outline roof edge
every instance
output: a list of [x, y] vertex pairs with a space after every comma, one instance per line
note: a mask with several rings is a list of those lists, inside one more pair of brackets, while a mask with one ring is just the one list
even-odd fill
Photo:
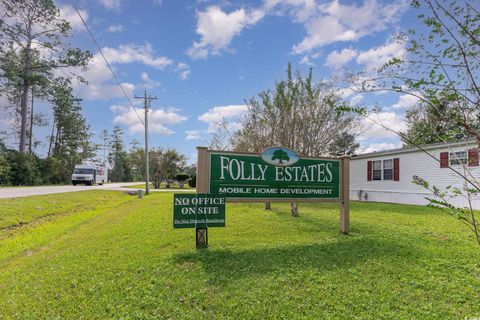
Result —
[[441, 142], [432, 144], [428, 144], [420, 145], [420, 147], [399, 148], [395, 149], [381, 151], [365, 153], [352, 156], [352, 159], [368, 158], [373, 157], [389, 155], [398, 154], [409, 153], [421, 151], [420, 148], [425, 150], [432, 150], [444, 148], [449, 148], [462, 146], [467, 145], [476, 145], [476, 139], [470, 139], [464, 141], [446, 143], [448, 142]]

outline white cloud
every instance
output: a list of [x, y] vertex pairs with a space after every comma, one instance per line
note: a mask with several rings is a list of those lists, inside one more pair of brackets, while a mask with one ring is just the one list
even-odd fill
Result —
[[370, 139], [394, 138], [398, 138], [398, 135], [394, 132], [404, 131], [407, 127], [404, 117], [393, 112], [380, 112], [378, 113], [371, 114], [367, 117], [362, 119], [362, 127], [364, 128], [364, 132], [360, 134], [359, 139], [360, 141]]
[[181, 62], [177, 64], [177, 66], [175, 70], [179, 73], [179, 77], [183, 80], [186, 80], [189, 76], [191, 72], [188, 64]]
[[293, 46], [294, 53], [299, 54], [339, 41], [356, 41], [365, 36], [383, 30], [398, 20], [398, 18], [408, 7], [408, 2], [405, 0], [396, 1], [390, 4], [383, 4], [379, 3], [375, 0], [365, 0], [362, 6], [357, 6], [356, 4], [348, 5], [343, 5], [338, 0], [334, 0], [329, 2], [318, 5], [316, 15], [306, 20], [304, 24], [308, 35], [299, 43]]
[[141, 79], [145, 81], [151, 81], [151, 79], [149, 77], [148, 73], [144, 72], [142, 72], [141, 75]]
[[[118, 86], [113, 84], [95, 83], [89, 83], [88, 86], [82, 86], [80, 90], [81, 97], [87, 100], [107, 100], [113, 97], [119, 97], [123, 96], [122, 89]], [[134, 91], [136, 87], [135, 85], [131, 83], [126, 82], [122, 84], [123, 89], [128, 96], [133, 96]]]
[[124, 26], [121, 24], [113, 24], [108, 27], [107, 31], [111, 33], [121, 32], [125, 30]]
[[[180, 123], [188, 119], [184, 116], [178, 113], [179, 110], [174, 108], [167, 109], [150, 109], [149, 114], [149, 133], [157, 133], [161, 135], [170, 135], [174, 133], [170, 128], [166, 127], [166, 125], [171, 125]], [[136, 108], [137, 113], [132, 108], [116, 105], [112, 105], [110, 108], [115, 115], [114, 119], [114, 123], [126, 125], [131, 133], [140, 133], [145, 131], [144, 126], [137, 115], [138, 112], [143, 121], [143, 116], [144, 110], [141, 108]]]
[[[103, 59], [99, 53], [94, 54], [88, 65], [88, 69], [85, 71], [79, 74], [86, 79], [89, 83], [89, 85], [94, 84], [99, 84], [108, 80], [112, 79], [112, 75], [110, 71], [106, 65]], [[113, 68], [115, 69], [114, 64], [115, 63], [111, 63]]]
[[[132, 63], [136, 62], [151, 66], [161, 70], [174, 62], [168, 58], [160, 56], [155, 56], [151, 45], [147, 43], [143, 46], [132, 44], [121, 45], [117, 48], [104, 47], [102, 50], [108, 61], [111, 65]], [[106, 65], [100, 53], [95, 53], [89, 64], [88, 70], [83, 75], [88, 81], [101, 82], [108, 80], [112, 78], [111, 72]]]
[[382, 143], [373, 143], [365, 145], [361, 145], [357, 151], [356, 153], [359, 154], [375, 152], [394, 149], [400, 148], [402, 147], [402, 143], [401, 142], [397, 143], [388, 143], [384, 142]]
[[413, 106], [417, 103], [418, 103], [419, 100], [420, 99], [415, 96], [408, 94], [404, 94], [400, 96], [398, 102], [392, 105], [392, 109], [407, 109]]
[[405, 57], [406, 51], [405, 44], [398, 41], [390, 37], [385, 44], [381, 46], [372, 48], [366, 51], [359, 53], [356, 60], [358, 64], [362, 64], [367, 71], [373, 71], [377, 70], [393, 58], [397, 58], [401, 59]]
[[143, 82], [142, 86], [147, 89], [151, 89], [160, 86], [160, 83], [151, 79], [147, 72], [142, 72], [141, 74], [141, 78], [143, 81]]
[[356, 50], [350, 48], [346, 48], [339, 51], [341, 52], [335, 51], [332, 52], [327, 56], [325, 65], [329, 66], [335, 69], [339, 69], [356, 57], [358, 53]]
[[102, 4], [106, 9], [111, 10], [116, 10], [120, 9], [122, 0], [99, 0], [100, 4]]
[[186, 134], [186, 140], [200, 140], [201, 138], [201, 131], [199, 130], [189, 130], [185, 132]]
[[207, 58], [209, 54], [217, 55], [224, 51], [230, 50], [229, 46], [233, 38], [239, 35], [244, 28], [255, 24], [264, 17], [265, 13], [263, 10], [259, 10], [247, 11], [243, 8], [227, 13], [217, 6], [210, 6], [204, 11], [197, 12], [197, 24], [196, 31], [201, 37], [200, 42], [194, 41], [191, 47], [187, 50], [187, 54], [193, 59], [202, 59]]
[[[84, 27], [82, 22], [76, 11], [73, 6], [69, 5], [59, 5], [58, 8], [60, 14], [60, 18], [61, 18], [69, 22], [73, 30], [73, 31], [77, 31], [84, 30]], [[89, 16], [88, 11], [79, 9], [79, 11], [85, 21], [87, 21]]]
[[147, 42], [144, 46], [140, 45], [130, 44], [121, 45], [117, 48], [112, 48], [106, 47], [102, 49], [103, 52], [107, 59], [110, 63], [123, 63], [121, 64], [136, 62], [142, 63], [149, 66], [153, 67], [157, 69], [163, 69], [167, 66], [172, 64], [174, 62], [172, 60], [166, 57], [162, 56], [155, 56], [153, 48], [151, 44]]
[[[301, 23], [305, 27], [306, 35], [301, 41], [293, 46], [293, 52], [297, 54], [309, 53], [313, 50], [338, 41], [356, 41], [365, 36], [384, 30], [398, 21], [400, 16], [409, 8], [408, 0], [397, 0], [390, 3], [381, 3], [376, 0], [366, 0], [360, 5], [354, 4], [341, 4], [339, 0], [331, 0], [319, 4], [314, 0], [264, 0], [262, 6], [249, 10], [242, 8], [227, 13], [218, 6], [213, 5], [197, 13], [197, 21], [196, 32], [200, 37], [200, 41], [194, 41], [191, 47], [185, 52], [193, 59], [206, 59], [210, 54], [217, 55], [225, 51], [233, 51], [229, 47], [233, 38], [239, 35], [247, 27], [255, 25], [268, 14], [280, 16], [287, 15], [292, 17], [294, 23]], [[308, 65], [310, 57], [304, 57], [303, 63]]]
[[233, 131], [239, 128], [241, 125], [239, 121], [241, 117], [248, 111], [247, 105], [229, 105], [225, 106], [216, 106], [210, 109], [205, 113], [198, 117], [199, 120], [205, 122], [209, 125], [208, 131], [213, 133], [224, 120], [228, 122], [229, 128]]
[[[102, 99], [109, 99], [113, 97], [118, 97], [123, 95], [121, 89], [117, 86], [113, 84], [113, 77], [110, 71], [106, 65], [100, 53], [96, 53], [90, 62], [87, 70], [80, 74], [88, 81], [88, 85], [76, 85], [80, 90], [81, 96], [89, 100]], [[144, 46], [132, 44], [121, 45], [117, 48], [112, 48], [106, 47], [101, 49], [114, 70], [117, 64], [141, 63], [161, 70], [174, 62], [170, 59], [162, 56], [156, 56], [151, 45], [147, 43]], [[136, 86], [130, 83], [125, 83], [124, 88], [128, 95], [131, 95]], [[156, 85], [155, 81], [151, 82], [146, 81], [145, 85], [149, 86]]]
[[274, 14], [278, 15], [287, 13], [294, 17], [295, 22], [304, 22], [314, 14], [315, 14], [317, 5], [315, 0], [264, 0], [264, 7], [265, 11], [270, 11], [275, 9]]
[[298, 44], [294, 45], [293, 49], [294, 53], [299, 54], [310, 51], [315, 48], [318, 48], [331, 43], [339, 41], [352, 41], [358, 39], [358, 34], [353, 30], [346, 30], [336, 18], [328, 16], [322, 16], [306, 23], [305, 27], [306, 27], [308, 35]]
[[205, 59], [207, 58], [209, 54], [209, 50], [202, 45], [202, 44], [195, 42], [193, 42], [192, 47], [189, 48], [186, 52], [186, 54], [195, 60], [200, 59]]
[[300, 60], [300, 64], [302, 64], [312, 67], [316, 65], [311, 61], [309, 56], [307, 55], [305, 56]]

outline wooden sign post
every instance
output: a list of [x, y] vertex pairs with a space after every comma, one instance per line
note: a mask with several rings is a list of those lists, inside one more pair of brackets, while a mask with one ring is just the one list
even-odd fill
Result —
[[349, 234], [349, 210], [350, 212], [349, 203], [349, 196], [350, 184], [349, 173], [350, 165], [349, 167], [350, 160], [350, 156], [345, 156], [341, 158], [342, 163], [341, 166], [342, 173], [341, 176], [341, 181], [340, 185], [342, 190], [341, 194], [342, 194], [340, 206], [340, 232], [343, 234]]
[[338, 202], [340, 206], [340, 232], [347, 235], [349, 231], [349, 164], [350, 158], [347, 156], [339, 158], [298, 156], [293, 150], [280, 147], [269, 148], [260, 154], [209, 150], [205, 147], [197, 147], [198, 152], [196, 185], [197, 193], [225, 196], [227, 202]]
[[[197, 163], [196, 188], [196, 193], [209, 193], [208, 188], [208, 174], [209, 170], [206, 169], [209, 167], [207, 151], [209, 149], [205, 147], [197, 147], [198, 152]], [[196, 228], [196, 248], [208, 247], [208, 228]], [[202, 170], [197, 169], [202, 167]]]

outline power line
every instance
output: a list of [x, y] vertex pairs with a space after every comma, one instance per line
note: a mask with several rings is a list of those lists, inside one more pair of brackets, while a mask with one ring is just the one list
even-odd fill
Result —
[[77, 7], [75, 5], [72, 0], [72, 5], [77, 13], [83, 24], [90, 36], [92, 40], [102, 57], [117, 83], [127, 100], [130, 106], [136, 114], [140, 122], [145, 126], [144, 122], [133, 105], [130, 98], [126, 93], [126, 92], [111, 66], [103, 53], [102, 49], [101, 49], [96, 40], [93, 34], [86, 23]]

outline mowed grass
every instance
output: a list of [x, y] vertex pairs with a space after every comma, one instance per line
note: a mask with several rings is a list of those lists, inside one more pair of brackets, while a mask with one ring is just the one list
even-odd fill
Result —
[[[60, 215], [15, 231], [0, 241], [0, 318], [33, 319], [371, 319], [460, 319], [480, 317], [480, 249], [464, 226], [452, 218], [436, 210], [422, 207], [354, 202], [351, 209], [351, 235], [339, 235], [339, 213], [337, 204], [301, 204], [299, 218], [290, 217], [288, 204], [273, 204], [273, 211], [264, 211], [262, 204], [227, 204], [227, 227], [209, 229], [209, 250], [195, 250], [194, 229], [172, 229], [172, 193], [153, 194], [140, 199], [133, 197], [112, 202], [112, 207]], [[54, 232], [56, 236], [40, 244], [38, 240], [46, 232]], [[22, 250], [10, 250], [17, 241], [23, 242]], [[99, 196], [106, 191], [94, 191]], [[20, 199], [15, 205], [23, 206]]]
[[81, 192], [36, 196], [21, 198], [0, 199], [0, 230], [10, 229], [17, 226], [29, 223], [43, 217], [65, 213], [71, 214], [71, 213], [110, 207], [118, 201], [129, 199], [121, 193], [112, 191], [100, 192], [94, 191]]

